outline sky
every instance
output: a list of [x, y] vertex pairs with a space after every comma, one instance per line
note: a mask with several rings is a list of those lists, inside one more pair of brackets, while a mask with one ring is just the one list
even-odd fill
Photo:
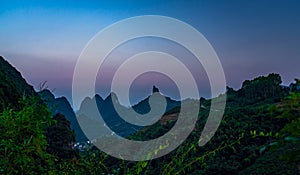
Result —
[[[72, 83], [73, 73], [78, 57], [86, 45], [93, 36], [106, 27], [120, 20], [134, 16], [147, 15], [162, 15], [178, 19], [189, 24], [202, 33], [214, 48], [222, 64], [228, 86], [238, 89], [244, 80], [274, 72], [279, 73], [282, 77], [284, 85], [288, 85], [296, 78], [300, 78], [300, 72], [299, 68], [300, 62], [300, 1], [294, 0], [226, 0], [170, 1], [109, 1], [105, 2], [99, 1], [73, 1], [69, 0], [37, 1], [30, 0], [26, 1], [1, 1], [0, 12], [0, 54], [4, 57], [20, 71], [27, 81], [37, 89], [39, 84], [45, 81], [57, 97], [66, 96], [71, 103]], [[156, 49], [175, 54], [192, 67], [194, 63], [187, 58], [192, 56], [174, 43], [154, 38], [145, 38], [141, 40], [134, 40], [117, 48], [110, 56], [112, 61], [107, 63], [103, 71], [106, 76], [97, 78], [96, 90], [102, 97], [106, 97], [111, 89], [109, 84], [114, 71], [120, 63], [121, 57], [149, 49]], [[137, 78], [132, 86], [132, 104], [151, 93], [152, 85], [157, 85], [164, 94], [178, 99], [178, 90], [169, 78], [157, 73], [149, 73]], [[201, 91], [200, 95], [209, 98], [211, 93], [207, 77], [201, 65], [191, 69]]]

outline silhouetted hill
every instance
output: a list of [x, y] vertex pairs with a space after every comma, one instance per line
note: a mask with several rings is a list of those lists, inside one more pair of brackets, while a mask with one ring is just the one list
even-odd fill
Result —
[[76, 137], [76, 141], [79, 142], [86, 141], [87, 139], [81, 129], [76, 118], [76, 116], [71, 106], [66, 98], [64, 97], [55, 98], [55, 96], [47, 89], [45, 89], [38, 93], [42, 99], [46, 102], [53, 115], [60, 113], [64, 115], [70, 123], [71, 129], [74, 130]]
[[[291, 154], [291, 152], [299, 152], [299, 139], [296, 137], [292, 139], [285, 136], [285, 141], [282, 143], [275, 134], [279, 135], [280, 131], [285, 127], [288, 121], [282, 115], [284, 112], [289, 117], [294, 116], [299, 114], [299, 103], [293, 100], [295, 106], [287, 105], [294, 110], [277, 110], [281, 106], [285, 106], [283, 99], [288, 96], [288, 89], [280, 85], [281, 81], [281, 77], [277, 74], [271, 74], [267, 76], [263, 76], [250, 80], [246, 80], [243, 84], [242, 88], [238, 90], [234, 90], [228, 87], [226, 108], [223, 119], [217, 131], [211, 140], [204, 147], [196, 147], [210, 110], [210, 104], [211, 100], [202, 99], [197, 123], [193, 131], [185, 142], [177, 149], [168, 155], [154, 161], [152, 166], [149, 171], [154, 174], [166, 169], [161, 169], [156, 166], [160, 162], [166, 162], [170, 167], [171, 174], [178, 173], [182, 166], [188, 164], [183, 174], [283, 174], [297, 174], [299, 165], [300, 156]], [[179, 108], [175, 107], [166, 114], [154, 125], [148, 126], [129, 136], [130, 139], [144, 141], [160, 137], [169, 131], [174, 125], [178, 118]], [[286, 157], [290, 157], [295, 158], [289, 161]], [[294, 132], [295, 128], [287, 127]], [[184, 159], [180, 159], [183, 154]], [[295, 84], [300, 83], [297, 80]], [[294, 113], [291, 116], [289, 112]], [[279, 145], [276, 147], [271, 147], [275, 145]], [[287, 141], [289, 139], [294, 141]], [[296, 127], [296, 123], [293, 127]]]
[[[139, 174], [292, 174], [299, 174], [300, 150], [300, 137], [299, 133], [300, 119], [300, 94], [299, 89], [300, 83], [298, 79], [288, 87], [281, 86], [281, 77], [277, 74], [272, 74], [244, 81], [241, 89], [235, 90], [229, 87], [227, 89], [227, 102], [223, 118], [216, 132], [210, 141], [205, 146], [198, 146], [199, 140], [211, 109], [211, 100], [200, 98], [200, 109], [197, 122], [188, 138], [175, 150], [164, 156], [148, 161], [135, 162], [116, 159], [87, 144], [80, 148], [80, 153], [74, 157], [73, 144], [74, 138], [70, 129], [70, 124], [61, 113], [55, 116], [58, 125], [53, 125], [48, 132], [48, 151], [62, 158], [68, 158], [63, 161], [58, 161], [57, 157], [48, 156], [45, 149], [47, 145], [46, 139], [43, 142], [43, 129], [51, 125], [46, 105], [38, 99], [36, 103], [28, 106], [23, 110], [11, 110], [1, 114], [0, 171], [4, 174], [42, 174], [64, 172], [68, 174], [130, 174], [134, 173]], [[134, 140], [149, 140], [161, 136], [169, 131], [177, 120], [180, 108], [189, 103], [189, 100], [178, 102], [166, 97], [167, 103], [165, 114], [153, 125], [144, 127], [133, 125], [120, 118], [117, 112], [116, 107], [122, 112], [122, 116], [130, 115], [129, 109], [119, 104], [117, 96], [112, 92], [105, 100], [98, 95], [84, 99], [78, 112], [78, 119], [85, 129], [92, 133], [91, 138], [97, 138], [102, 135], [115, 134]], [[28, 85], [19, 72], [0, 56], [0, 110], [9, 105], [15, 108], [22, 107], [17, 101], [22, 96], [36, 95], [32, 87]], [[71, 127], [76, 131], [79, 127], [74, 112], [65, 97], [57, 98], [47, 89], [38, 94], [46, 99], [53, 113], [62, 112], [71, 122]], [[133, 106], [134, 110], [142, 114], [150, 112], [149, 99], [155, 95], [163, 97], [154, 86], [152, 95]], [[147, 155], [155, 154], [170, 146], [167, 139], [166, 144], [156, 145], [160, 148]], [[84, 133], [77, 135], [77, 140], [84, 139]], [[105, 123], [101, 123], [98, 113], [101, 113]], [[154, 106], [163, 105], [154, 100]], [[102, 129], [108, 126], [113, 132]], [[142, 150], [138, 150], [130, 153], [135, 154]], [[123, 145], [119, 145], [121, 150]]]
[[[157, 87], [153, 86], [152, 93], [152, 94], [157, 93], [162, 97], [166, 99], [167, 104], [165, 112], [167, 112], [172, 109], [178, 106], [180, 106], [181, 102], [179, 101], [174, 100], [169, 97], [164, 96], [162, 95]], [[149, 112], [151, 109], [149, 103], [149, 98], [151, 97], [148, 97], [138, 103], [132, 107], [135, 111], [141, 114], [145, 114]], [[162, 105], [158, 103], [160, 102], [154, 101], [155, 104], [153, 105]]]
[[[113, 132], [121, 136], [125, 137], [139, 130], [143, 127], [132, 124], [127, 122], [122, 118], [120, 116], [116, 110], [116, 108], [120, 110], [123, 116], [130, 115], [132, 114], [129, 109], [121, 105], [118, 101], [117, 94], [111, 93], [107, 98], [103, 99], [98, 95], [92, 98], [86, 97], [81, 104], [80, 110], [77, 112], [78, 120], [90, 127], [84, 128], [90, 131], [95, 131], [99, 130], [98, 134], [93, 135], [95, 138], [112, 133], [107, 133], [101, 130], [102, 125], [99, 119], [99, 111], [101, 116], [105, 122], [105, 127], [109, 127]], [[149, 96], [132, 107], [137, 113], [142, 114], [147, 114], [150, 110], [149, 100], [151, 96]], [[163, 95], [159, 94], [166, 99], [167, 105], [165, 112], [166, 112], [175, 107], [180, 105], [180, 102], [173, 100], [168, 97], [164, 97]], [[159, 90], [155, 87], [153, 87], [153, 93], [159, 93]], [[113, 100], [116, 102], [114, 107]], [[154, 105], [160, 105], [159, 103]]]
[[7, 105], [12, 105], [13, 107], [17, 107], [18, 101], [23, 95], [29, 96], [33, 95], [37, 95], [32, 86], [28, 84], [24, 78], [22, 76], [20, 72], [10, 64], [1, 56], [0, 57], [0, 111], [2, 111], [3, 107], [7, 107]]
[[[244, 106], [252, 106], [256, 107], [257, 106], [275, 103], [281, 100], [284, 96], [288, 95], [289, 89], [285, 87], [281, 86], [281, 78], [279, 74], [272, 73], [267, 76], [261, 76], [256, 78], [252, 80], [246, 80], [242, 83], [242, 87], [238, 90], [234, 90], [227, 86], [227, 108], [241, 108]], [[157, 138], [167, 131], [169, 130], [165, 128], [171, 128], [177, 120], [180, 111], [180, 107], [176, 106], [173, 108], [169, 109], [167, 113], [159, 120], [159, 122], [154, 125], [144, 128], [140, 131], [145, 138], [142, 139]], [[210, 104], [211, 100], [206, 100], [202, 98], [201, 103], [201, 110], [207, 112], [210, 108]], [[148, 138], [144, 132], [148, 132], [151, 133]], [[165, 131], [157, 129], [158, 128], [164, 128]], [[139, 135], [139, 132], [132, 135]], [[242, 109], [246, 111], [248, 109]]]
[[53, 115], [60, 113], [64, 115], [69, 120], [71, 124], [71, 128], [76, 132], [76, 140], [81, 141], [86, 140], [85, 136], [81, 130], [76, 118], [74, 111], [65, 97], [55, 98], [53, 94], [48, 90], [44, 90], [38, 93], [35, 92], [32, 86], [28, 84], [19, 71], [15, 68], [2, 57], [0, 55], [0, 113], [4, 107], [8, 107], [18, 108], [20, 107], [18, 103], [19, 99], [23, 96], [40, 96], [44, 100], [46, 100], [50, 110], [52, 111]]

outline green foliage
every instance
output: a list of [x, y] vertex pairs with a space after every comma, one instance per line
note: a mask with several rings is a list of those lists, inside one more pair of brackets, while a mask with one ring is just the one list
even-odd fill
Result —
[[[201, 100], [202, 107], [199, 114], [199, 119], [194, 130], [186, 141], [170, 154], [156, 160], [152, 160], [148, 165], [147, 169], [151, 169], [150, 174], [156, 174], [160, 173], [165, 174], [188, 174], [192, 173], [199, 174], [235, 174], [254, 163], [257, 158], [260, 157], [260, 150], [261, 146], [266, 145], [273, 142], [277, 137], [275, 133], [280, 131], [284, 126], [286, 122], [284, 119], [276, 118], [270, 115], [269, 107], [275, 102], [269, 99], [263, 100], [256, 100], [256, 103], [253, 102], [244, 106], [239, 105], [244, 99], [240, 97], [231, 100], [227, 105], [224, 117], [218, 130], [210, 142], [209, 142], [203, 147], [198, 147], [198, 140], [209, 113], [210, 100]], [[130, 137], [131, 139], [146, 140], [150, 138], [155, 138], [168, 131], [173, 126], [175, 121], [161, 124], [157, 123], [136, 133]], [[232, 92], [231, 96], [237, 96], [236, 92]], [[274, 116], [278, 114], [278, 112], [274, 112]], [[255, 137], [252, 135], [255, 133]]]
[[299, 149], [300, 144], [298, 143], [297, 145], [293, 144], [286, 144], [282, 145], [277, 149], [272, 149], [268, 151], [263, 155], [257, 158], [257, 159], [253, 164], [242, 171], [238, 174], [245, 175], [268, 174], [271, 175], [283, 175], [281, 174], [288, 175], [294, 175], [299, 173], [297, 162], [299, 163], [300, 159], [298, 157], [298, 161], [290, 162], [286, 159], [282, 160], [281, 157], [287, 154], [289, 151], [298, 147]]
[[[242, 89], [238, 91], [228, 88], [228, 101], [223, 120], [212, 140], [203, 147], [198, 147], [197, 143], [201, 132], [208, 116], [210, 101], [202, 99], [201, 103], [203, 107], [201, 108], [198, 122], [194, 131], [186, 141], [175, 150], [168, 155], [148, 163], [147, 169], [151, 169], [150, 174], [156, 174], [160, 173], [165, 174], [236, 174], [243, 171], [246, 167], [259, 166], [265, 167], [262, 160], [269, 158], [264, 157], [264, 152], [269, 150], [268, 145], [274, 144], [280, 136], [279, 133], [290, 122], [285, 118], [274, 118], [274, 116], [280, 115], [280, 111], [274, 109], [274, 104], [276, 104], [287, 94], [285, 89], [280, 86], [281, 78], [276, 74], [272, 74], [267, 77], [262, 77], [245, 83]], [[170, 122], [162, 125], [158, 123], [142, 130], [132, 135], [129, 139], [140, 140], [147, 140], [158, 137], [165, 133], [173, 126], [176, 121]], [[298, 168], [294, 166], [278, 166], [278, 172], [284, 171], [295, 172]], [[261, 170], [261, 173], [269, 174], [273, 171], [266, 168]], [[254, 165], [255, 162], [259, 157], [262, 161]], [[295, 130], [293, 125], [293, 130], [298, 133], [299, 130]], [[287, 164], [284, 160], [280, 163]]]
[[22, 95], [18, 93], [17, 90], [14, 85], [13, 81], [7, 78], [5, 74], [1, 71], [0, 72], [0, 98], [0, 112], [5, 108], [9, 106], [9, 105], [13, 106], [17, 106], [17, 100], [15, 99], [19, 99], [21, 96]]
[[[260, 77], [253, 80], [244, 82], [242, 89], [236, 91], [230, 88], [227, 89], [228, 100], [223, 119], [217, 131], [211, 140], [203, 147], [198, 146], [200, 136], [207, 119], [210, 109], [210, 100], [201, 99], [201, 107], [195, 128], [188, 138], [176, 149], [169, 154], [154, 160], [139, 162], [126, 161], [114, 158], [91, 146], [79, 151], [75, 154], [71, 146], [75, 136], [70, 129], [70, 124], [64, 116], [57, 114], [53, 119], [44, 102], [33, 98], [29, 99], [24, 98], [19, 102], [12, 104], [15, 108], [6, 108], [15, 97], [5, 101], [6, 105], [0, 116], [0, 174], [120, 174], [166, 174], [271, 174], [281, 173], [288, 174], [296, 174], [299, 166], [299, 134], [300, 96], [298, 92], [292, 93], [281, 102], [287, 91], [280, 86], [281, 78], [276, 74], [271, 74], [266, 77]], [[148, 140], [162, 136], [172, 128], [177, 120], [173, 115], [179, 112], [179, 107], [169, 112], [164, 119], [128, 137], [133, 140]], [[10, 79], [4, 79], [2, 88], [16, 90], [14, 85], [8, 86]], [[167, 147], [167, 143], [162, 145], [149, 156], [156, 154]], [[1, 82], [0, 84], [0, 96], [1, 94]]]
[[36, 96], [37, 95], [34, 91], [33, 87], [27, 84], [27, 83], [20, 73], [12, 66], [2, 57], [0, 55], [0, 112], [5, 108], [9, 107], [10, 108], [16, 108], [21, 106], [18, 106], [18, 99], [19, 99], [23, 96], [28, 96], [26, 97], [32, 96]]
[[[284, 144], [289, 144], [291, 143], [300, 145], [300, 96], [300, 92], [294, 93], [292, 92], [282, 103], [278, 105], [277, 110], [281, 112], [282, 113], [276, 117], [278, 118], [287, 119], [287, 123], [282, 129], [279, 133], [281, 138], [278, 142], [277, 148], [278, 147], [286, 145]], [[284, 155], [281, 157], [292, 161], [299, 159], [300, 159], [300, 146], [298, 146], [288, 152]]]
[[273, 98], [277, 97], [279, 98], [283, 97], [283, 96], [286, 91], [286, 90], [279, 85], [283, 82], [282, 81], [280, 76], [281, 75], [272, 73], [265, 77], [266, 76], [261, 76], [252, 80], [247, 80], [243, 82], [242, 87], [239, 91], [240, 96], [241, 96], [252, 99], [257, 99], [259, 100], [269, 98]]
[[281, 130], [282, 135], [288, 135], [294, 137], [300, 137], [300, 96], [300, 92], [298, 93], [290, 93], [290, 94], [283, 102], [282, 106], [279, 107], [279, 110], [283, 111], [281, 115], [278, 116], [278, 118], [284, 118], [288, 120], [288, 122], [286, 126]]
[[84, 152], [79, 154], [81, 155], [70, 160], [65, 159], [55, 165], [54, 175], [55, 174], [89, 174], [93, 175], [104, 174], [109, 174], [110, 170], [112, 172], [117, 172], [117, 168], [112, 168], [108, 169], [107, 165], [104, 164], [104, 161], [107, 157], [107, 155], [102, 153], [98, 150], [87, 150]]
[[70, 126], [70, 122], [66, 119], [64, 115], [63, 115], [59, 113], [52, 117], [56, 122], [56, 123], [48, 128], [47, 129], [46, 133], [47, 141], [49, 144], [47, 148], [47, 151], [53, 155], [54, 155], [62, 159], [70, 159], [74, 157], [75, 156], [75, 152], [73, 148], [73, 146], [75, 142], [75, 135], [73, 131], [71, 130]]
[[0, 147], [0, 174], [22, 174], [26, 172], [31, 172], [37, 174], [45, 173], [52, 170], [51, 169], [53, 162], [53, 156], [46, 152], [47, 144], [46, 138], [44, 134], [44, 129], [52, 124], [51, 117], [46, 105], [37, 99], [30, 98], [30, 100], [23, 98], [19, 103], [24, 107], [18, 111], [10, 109], [5, 109], [0, 116], [0, 140], [1, 138]]
[[290, 84], [291, 91], [294, 92], [300, 92], [300, 80], [299, 79], [295, 79], [295, 82]]

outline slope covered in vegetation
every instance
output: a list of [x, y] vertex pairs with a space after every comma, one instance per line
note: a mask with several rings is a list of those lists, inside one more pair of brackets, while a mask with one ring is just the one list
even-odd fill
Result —
[[[80, 168], [74, 164], [65, 162], [64, 168], [69, 170], [73, 173], [87, 171], [91, 174], [197, 174], [298, 174], [300, 158], [299, 155], [299, 148], [300, 144], [299, 135], [300, 92], [295, 91], [291, 93], [290, 89], [281, 86], [281, 77], [277, 74], [271, 74], [265, 77], [260, 77], [243, 84], [241, 89], [236, 91], [228, 87], [228, 97], [224, 117], [214, 137], [203, 147], [198, 146], [200, 135], [207, 118], [210, 107], [210, 100], [202, 99], [199, 114], [199, 119], [194, 130], [185, 142], [169, 154], [154, 160], [139, 162], [123, 161], [109, 156], [93, 147], [81, 152], [77, 163], [81, 164], [84, 160], [88, 160], [89, 165], [98, 167], [93, 169], [88, 166], [80, 166]], [[129, 137], [134, 140], [148, 140], [159, 137], [170, 130], [176, 121], [179, 108], [174, 108], [158, 122], [151, 126], [145, 128]], [[249, 95], [245, 91], [253, 93]]]
[[[58, 114], [53, 117], [45, 102], [37, 96], [28, 97], [22, 94], [30, 94], [32, 89], [15, 69], [5, 61], [0, 58], [0, 94], [1, 98], [0, 125], [0, 174], [173, 174], [298, 174], [300, 166], [300, 114], [300, 104], [299, 79], [289, 87], [281, 87], [281, 77], [277, 74], [272, 74], [245, 81], [238, 91], [228, 87], [227, 94], [227, 103], [223, 119], [215, 135], [203, 148], [198, 145], [200, 136], [209, 114], [211, 100], [202, 99], [197, 123], [193, 131], [183, 144], [167, 155], [153, 160], [138, 162], [134, 162], [117, 159], [106, 154], [89, 144], [78, 150], [73, 148], [74, 134], [70, 129], [70, 123], [63, 115]], [[160, 121], [129, 136], [129, 139], [138, 140], [149, 140], [160, 136], [169, 131], [177, 120], [180, 108], [176, 107], [163, 116]], [[164, 150], [164, 145], [160, 148]]]
[[36, 94], [32, 86], [30, 86], [17, 70], [2, 57], [0, 55], [0, 98], [0, 111], [4, 110], [2, 109], [9, 106], [10, 104], [10, 107], [16, 107], [18, 102], [18, 99], [25, 95], [26, 96], [36, 95]]

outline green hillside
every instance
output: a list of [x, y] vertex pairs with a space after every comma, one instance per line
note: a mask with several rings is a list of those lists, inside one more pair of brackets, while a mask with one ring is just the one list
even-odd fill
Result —
[[2, 57], [0, 55], [0, 98], [0, 111], [4, 110], [2, 109], [9, 106], [7, 105], [10, 105], [10, 107], [16, 107], [17, 105], [18, 99], [25, 95], [26, 96], [36, 95], [36, 94], [32, 86], [28, 85], [26, 81], [17, 70]]
[[[200, 136], [209, 114], [211, 100], [202, 98], [197, 122], [193, 131], [182, 144], [168, 155], [152, 160], [140, 162], [126, 161], [112, 157], [100, 151], [91, 144], [87, 143], [81, 147], [73, 147], [75, 137], [70, 128], [72, 124], [61, 114], [57, 114], [52, 117], [52, 112], [44, 101], [38, 97], [31, 86], [27, 84], [19, 72], [0, 56], [0, 170], [0, 174], [121, 174], [162, 174], [166, 175], [187, 174], [294, 174], [300, 174], [300, 99], [299, 80], [286, 87], [281, 86], [281, 77], [277, 74], [271, 74], [243, 82], [241, 89], [237, 90], [227, 87], [227, 102], [224, 116], [217, 131], [210, 141], [202, 147], [198, 146]], [[177, 120], [180, 108], [176, 107], [163, 116], [158, 122], [139, 131], [129, 136], [128, 139], [144, 141], [153, 139], [162, 136], [172, 128]], [[160, 149], [150, 154], [155, 154], [165, 149], [167, 145], [161, 145]], [[96, 141], [107, 142], [101, 139]]]

